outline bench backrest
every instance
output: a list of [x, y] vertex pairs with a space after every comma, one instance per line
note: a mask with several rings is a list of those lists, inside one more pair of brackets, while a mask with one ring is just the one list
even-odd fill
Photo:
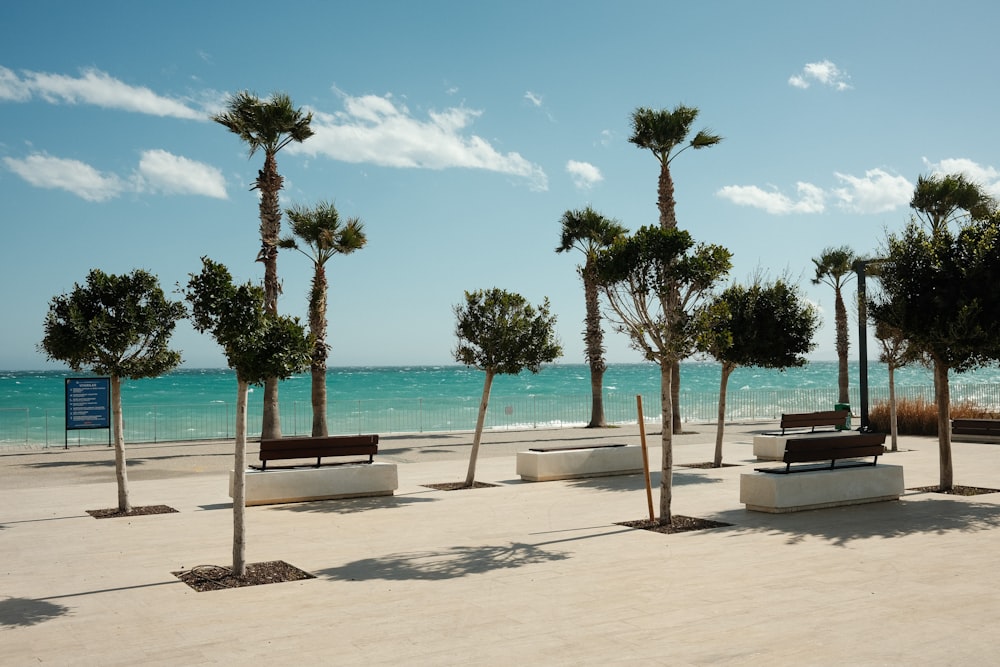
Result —
[[825, 461], [881, 455], [885, 452], [884, 444], [886, 435], [882, 433], [864, 433], [856, 435], [814, 437], [798, 439], [790, 439], [786, 441], [783, 463], [796, 463]]
[[261, 461], [335, 456], [365, 455], [370, 456], [376, 454], [379, 435], [369, 435], [317, 437], [292, 437], [270, 440], [261, 440], [259, 455]]
[[832, 411], [819, 411], [808, 413], [800, 413], [782, 414], [780, 425], [781, 429], [812, 428], [824, 426], [832, 427], [845, 425], [850, 414], [849, 410], [834, 410]]
[[1000, 419], [976, 418], [960, 418], [952, 420], [951, 428], [953, 433], [959, 433], [968, 435], [975, 434], [1000, 434]]

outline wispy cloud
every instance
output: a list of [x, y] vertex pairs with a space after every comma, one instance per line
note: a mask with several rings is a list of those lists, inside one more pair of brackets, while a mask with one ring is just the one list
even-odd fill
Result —
[[101, 107], [158, 116], [197, 120], [208, 120], [208, 114], [201, 110], [194, 109], [183, 101], [162, 96], [145, 87], [129, 85], [99, 70], [91, 68], [83, 70], [78, 77], [41, 72], [23, 71], [20, 76], [10, 69], [0, 66], [0, 101], [25, 102], [37, 98], [53, 104], [88, 104]]
[[984, 166], [965, 158], [947, 158], [935, 163], [924, 157], [923, 162], [933, 175], [943, 175], [961, 173], [971, 180], [983, 186], [990, 195], [996, 198], [1000, 198], [1000, 170], [990, 166]]
[[775, 188], [766, 189], [753, 185], [734, 185], [726, 186], [717, 191], [716, 195], [735, 204], [759, 209], [775, 215], [824, 213], [827, 209], [827, 202], [833, 202], [838, 208], [857, 214], [876, 214], [891, 211], [908, 205], [915, 185], [905, 178], [876, 168], [867, 170], [862, 177], [837, 172], [833, 175], [842, 185], [826, 189], [808, 182], [796, 182], [795, 196], [788, 195]]
[[584, 190], [588, 190], [598, 183], [604, 180], [603, 176], [597, 167], [589, 163], [569, 160], [566, 165], [566, 170], [570, 175], [575, 186], [579, 189]]
[[808, 63], [804, 66], [801, 72], [790, 77], [788, 82], [791, 86], [802, 89], [807, 89], [814, 83], [829, 87], [839, 91], [843, 91], [852, 88], [849, 82], [850, 78], [848, 74], [840, 69], [832, 62], [828, 60], [818, 62]]
[[219, 170], [206, 164], [171, 154], [166, 151], [157, 149], [145, 151], [142, 155], [137, 169], [127, 177], [103, 172], [84, 162], [74, 159], [54, 157], [44, 153], [36, 153], [23, 158], [4, 157], [3, 161], [5, 166], [30, 184], [40, 188], [65, 190], [87, 201], [100, 202], [111, 200], [125, 193], [158, 193], [172, 195], [198, 195], [221, 199], [228, 199], [223, 176]]
[[524, 99], [526, 99], [532, 106], [539, 107], [543, 105], [542, 97], [528, 90], [524, 95]]
[[291, 144], [286, 151], [321, 156], [353, 163], [368, 163], [387, 167], [436, 169], [457, 168], [483, 169], [525, 179], [533, 190], [545, 191], [548, 187], [547, 176], [541, 167], [525, 159], [517, 152], [501, 153], [486, 140], [468, 131], [473, 121], [483, 113], [463, 106], [429, 112], [426, 119], [416, 118], [405, 105], [398, 102], [390, 95], [383, 96], [369, 95], [357, 97], [345, 95], [343, 111], [326, 113], [315, 110], [312, 125], [315, 135], [301, 144]]

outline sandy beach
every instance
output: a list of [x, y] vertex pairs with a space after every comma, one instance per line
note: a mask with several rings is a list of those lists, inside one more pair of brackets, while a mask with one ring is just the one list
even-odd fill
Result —
[[[515, 475], [515, 453], [541, 442], [566, 444], [639, 443], [637, 427], [487, 433], [476, 477], [494, 488], [439, 492], [424, 485], [464, 479], [471, 440], [469, 433], [383, 437], [378, 459], [398, 463], [400, 488], [390, 497], [274, 505], [248, 508], [247, 561], [283, 560], [315, 576], [312, 580], [197, 593], [171, 573], [199, 565], [230, 563], [232, 513], [226, 485], [232, 458], [232, 442], [137, 445], [128, 448], [132, 504], [167, 504], [177, 513], [96, 521], [86, 511], [115, 505], [113, 453], [105, 447], [0, 453], [0, 663], [75, 665], [327, 665], [580, 664], [793, 665], [996, 664], [1000, 642], [990, 627], [1000, 607], [993, 556], [1000, 548], [1000, 493], [963, 497], [908, 490], [899, 501], [774, 516], [746, 511], [739, 501], [739, 476], [753, 470], [752, 434], [774, 426], [761, 422], [727, 427], [724, 468], [711, 470], [685, 467], [711, 459], [716, 427], [699, 424], [675, 439], [674, 512], [730, 524], [723, 528], [667, 535], [617, 525], [646, 515], [642, 474], [530, 484]], [[954, 442], [955, 482], [967, 486], [1000, 487], [1000, 446]], [[899, 452], [883, 456], [884, 462], [904, 466], [907, 489], [938, 483], [937, 441], [903, 436]], [[654, 484], [659, 482], [659, 433], [648, 433]]]

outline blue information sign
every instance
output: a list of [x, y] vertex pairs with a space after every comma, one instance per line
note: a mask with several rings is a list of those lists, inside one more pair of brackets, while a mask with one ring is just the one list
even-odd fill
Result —
[[110, 400], [110, 378], [66, 378], [65, 383], [66, 418], [66, 430], [95, 429], [111, 429]]

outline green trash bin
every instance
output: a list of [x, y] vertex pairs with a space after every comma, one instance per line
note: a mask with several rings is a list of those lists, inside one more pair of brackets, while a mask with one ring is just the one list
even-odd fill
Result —
[[845, 423], [842, 425], [836, 427], [837, 430], [851, 430], [852, 426], [852, 418], [850, 410], [851, 410], [850, 405], [846, 403], [836, 403], [833, 410], [847, 410], [848, 412]]

